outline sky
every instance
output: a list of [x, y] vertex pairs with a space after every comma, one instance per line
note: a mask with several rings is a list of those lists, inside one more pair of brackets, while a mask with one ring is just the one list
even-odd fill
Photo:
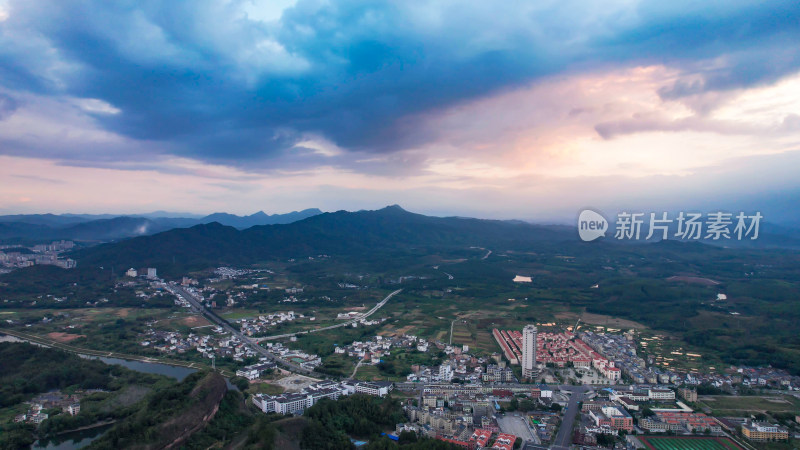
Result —
[[576, 217], [580, 209], [660, 211], [695, 210], [763, 211], [766, 220], [800, 221], [796, 208], [800, 197], [800, 1], [505, 1], [501, 2], [240, 0], [147, 1], [0, 0], [0, 213], [142, 213], [157, 210], [248, 214], [260, 210], [276, 213], [315, 207], [326, 211], [372, 209], [395, 203], [419, 213], [560, 222]]

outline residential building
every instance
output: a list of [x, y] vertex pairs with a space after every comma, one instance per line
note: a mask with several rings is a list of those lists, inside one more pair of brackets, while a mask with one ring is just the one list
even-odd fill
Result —
[[360, 382], [355, 384], [355, 393], [362, 393], [370, 395], [383, 397], [387, 395], [393, 389], [394, 385], [392, 382], [373, 381], [375, 382]]
[[670, 389], [665, 389], [649, 388], [648, 391], [648, 395], [650, 400], [675, 400], [675, 392]]
[[255, 394], [252, 399], [253, 404], [266, 413], [275, 412], [282, 414], [300, 414], [307, 408], [312, 406], [323, 398], [330, 398], [334, 400], [347, 393], [346, 389], [336, 382], [330, 381], [324, 381], [310, 386], [298, 393], [287, 393], [276, 396], [272, 396], [264, 394]]
[[609, 427], [615, 430], [624, 430], [628, 432], [633, 431], [633, 419], [631, 415], [620, 406], [604, 406], [597, 410], [590, 410], [589, 415], [594, 421], [596, 426], [601, 427]]
[[514, 443], [517, 438], [515, 435], [500, 433], [493, 444], [492, 449], [501, 450], [513, 450]]
[[[713, 433], [720, 433], [722, 430], [719, 422], [708, 416], [702, 413], [683, 412], [656, 411], [656, 417], [652, 419], [652, 422], [659, 422], [667, 424], [667, 430], [678, 431], [684, 431], [692, 433], [703, 433], [707, 431]], [[651, 431], [662, 431], [661, 426], [655, 423], [651, 423], [648, 425], [654, 429]], [[639, 424], [644, 428], [649, 429], [644, 424]]]
[[688, 402], [697, 402], [697, 393], [696, 389], [684, 388], [679, 388], [678, 392], [681, 398]]
[[530, 379], [535, 376], [536, 367], [537, 337], [537, 328], [533, 325], [528, 325], [523, 328], [522, 344], [522, 377]]
[[276, 368], [276, 364], [272, 362], [268, 362], [266, 363], [262, 363], [251, 365], [241, 369], [237, 370], [236, 375], [242, 377], [246, 378], [250, 380], [258, 379], [265, 371]]
[[492, 431], [490, 430], [480, 428], [476, 428], [473, 433], [469, 440], [475, 442], [475, 448], [481, 449], [487, 447], [490, 439], [492, 435]]
[[73, 416], [77, 415], [80, 411], [80, 403], [76, 402], [69, 405], [66, 410], [69, 414]]
[[781, 441], [788, 440], [788, 429], [779, 425], [760, 422], [755, 422], [747, 421], [742, 426], [742, 434], [748, 439], [754, 441]]

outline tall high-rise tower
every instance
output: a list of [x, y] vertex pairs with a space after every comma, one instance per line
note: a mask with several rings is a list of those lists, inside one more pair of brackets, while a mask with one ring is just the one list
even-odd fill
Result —
[[533, 378], [536, 369], [537, 337], [537, 328], [533, 325], [528, 325], [523, 328], [522, 343], [522, 374], [523, 378]]

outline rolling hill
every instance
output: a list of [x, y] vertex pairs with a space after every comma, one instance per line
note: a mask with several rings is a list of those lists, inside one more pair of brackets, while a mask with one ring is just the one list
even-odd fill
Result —
[[520, 222], [472, 219], [451, 217], [442, 218], [410, 213], [397, 206], [390, 206], [377, 211], [339, 212], [320, 214], [289, 224], [257, 226], [242, 230], [216, 223], [204, 224], [185, 229], [175, 229], [161, 233], [81, 250], [73, 255], [82, 264], [127, 267], [155, 266], [162, 267], [175, 265], [184, 268], [197, 268], [223, 264], [243, 264], [280, 257], [303, 257], [321, 254], [348, 255], [426, 247], [498, 246], [520, 248], [531, 248], [533, 244], [550, 245], [575, 240], [574, 229], [569, 227], [534, 225]]

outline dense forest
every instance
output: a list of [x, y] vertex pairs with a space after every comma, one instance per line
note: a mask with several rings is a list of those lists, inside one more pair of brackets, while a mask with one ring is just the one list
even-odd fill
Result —
[[124, 417], [130, 413], [128, 406], [119, 396], [135, 400], [138, 394], [173, 384], [167, 377], [140, 373], [119, 366], [106, 364], [97, 360], [86, 359], [57, 349], [45, 348], [25, 343], [0, 343], [0, 399], [0, 410], [9, 410], [31, 399], [38, 394], [55, 390], [70, 392], [81, 390], [103, 390], [89, 395], [81, 400], [82, 410], [80, 415], [72, 416], [51, 410], [51, 417], [42, 423], [37, 431], [33, 425], [6, 423], [0, 424], [0, 449], [15, 449], [29, 446], [35, 439], [35, 434], [46, 436], [107, 420], [116, 420]]

